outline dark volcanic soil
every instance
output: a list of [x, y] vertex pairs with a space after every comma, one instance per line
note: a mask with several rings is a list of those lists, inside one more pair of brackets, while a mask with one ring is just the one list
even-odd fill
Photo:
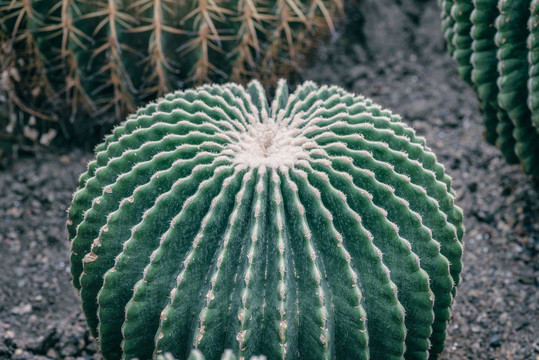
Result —
[[[399, 114], [423, 136], [453, 178], [453, 186], [458, 195], [457, 204], [463, 208], [466, 228], [463, 273], [453, 311], [444, 359], [539, 359], [539, 291], [539, 188], [515, 166], [507, 165], [497, 149], [485, 143], [482, 138], [483, 129], [474, 92], [457, 77], [455, 62], [446, 54], [440, 28], [439, 12], [435, 0], [359, 0], [358, 8], [347, 11], [349, 22], [336, 38], [316, 54], [316, 60], [302, 75], [319, 83], [337, 84], [349, 90], [363, 94]], [[69, 273], [69, 245], [65, 228], [66, 211], [80, 175], [93, 155], [79, 150], [57, 154], [42, 154], [17, 160], [0, 174], [0, 359], [100, 358], [80, 313], [79, 300], [71, 285]]]

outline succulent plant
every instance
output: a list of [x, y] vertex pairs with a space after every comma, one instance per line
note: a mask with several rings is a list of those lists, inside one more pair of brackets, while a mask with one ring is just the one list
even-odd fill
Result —
[[459, 75], [476, 90], [481, 107], [485, 129], [485, 138], [489, 143], [497, 145], [509, 163], [520, 163], [522, 170], [539, 179], [539, 86], [537, 62], [539, 61], [538, 42], [538, 1], [522, 0], [453, 0], [451, 1], [438, 1], [442, 9], [442, 28], [448, 44], [448, 50], [457, 62]]
[[171, 93], [134, 113], [96, 148], [96, 157], [82, 176], [69, 211], [68, 228], [72, 243], [71, 270], [75, 287], [80, 290], [85, 315], [106, 359], [137, 357], [143, 359], [167, 352], [184, 359], [192, 348], [200, 350], [207, 359], [219, 358], [224, 349], [232, 349], [240, 358], [263, 354], [268, 358], [421, 359], [434, 358], [442, 351], [452, 302], [460, 274], [463, 230], [461, 210], [455, 205], [449, 177], [421, 138], [395, 116], [366, 99], [334, 86], [320, 86], [308, 81], [290, 93], [285, 81], [280, 81], [270, 104], [261, 83], [253, 80], [247, 88], [231, 83]]
[[123, 1], [119, 0], [31, 0], [0, 0], [0, 59], [2, 78], [1, 92], [5, 93], [13, 107], [30, 116], [50, 121], [59, 121], [69, 134], [68, 126], [79, 120], [72, 130], [78, 131], [89, 123], [119, 121], [143, 103], [176, 89], [203, 82], [228, 80], [243, 81], [253, 76], [271, 81], [301, 67], [309, 50], [314, 47], [320, 34], [334, 30], [333, 22], [342, 7], [341, 0], [272, 0], [268, 1], [250, 0], [231, 1], [193, 0], [188, 1], [156, 0]]

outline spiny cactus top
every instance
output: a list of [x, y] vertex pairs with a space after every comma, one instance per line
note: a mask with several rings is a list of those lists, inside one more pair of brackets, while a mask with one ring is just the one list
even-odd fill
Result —
[[481, 104], [485, 127], [485, 137], [488, 142], [497, 145], [509, 163], [520, 163], [523, 171], [539, 179], [539, 69], [537, 65], [539, 61], [538, 39], [539, 33], [539, 0], [439, 0], [442, 10], [442, 25], [450, 54], [456, 59], [460, 76], [475, 89]]
[[81, 179], [69, 213], [68, 228], [72, 246], [71, 269], [91, 331], [98, 339], [104, 358], [148, 358], [166, 351], [183, 360], [194, 347], [208, 359], [219, 359], [224, 349], [231, 349], [242, 358], [263, 354], [269, 359], [418, 359], [435, 358], [442, 349], [451, 306], [461, 267], [462, 213], [455, 205], [449, 178], [421, 137], [390, 113], [366, 99], [333, 86], [319, 86], [307, 81], [290, 94], [286, 83], [281, 80], [270, 104], [261, 85], [255, 81], [246, 88], [233, 84], [204, 86], [197, 89], [172, 93], [133, 114], [96, 148], [97, 156]]
[[[284, 76], [303, 65], [307, 51], [316, 45], [320, 35], [334, 29], [333, 22], [342, 8], [341, 0], [320, 0], [304, 2], [299, 0], [237, 1], [199, 0], [141, 0], [135, 1], [113, 0], [0, 0], [0, 69], [3, 76], [0, 91], [5, 90], [9, 100], [26, 113], [42, 119], [62, 121], [66, 126], [76, 119], [87, 120], [84, 115], [88, 113], [99, 119], [115, 119], [119, 122], [141, 104], [178, 88], [208, 81], [243, 81], [254, 76], [275, 80], [275, 76]], [[82, 126], [86, 123], [80, 121], [75, 125]]]

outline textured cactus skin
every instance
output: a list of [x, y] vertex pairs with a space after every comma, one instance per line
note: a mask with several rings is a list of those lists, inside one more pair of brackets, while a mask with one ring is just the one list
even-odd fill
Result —
[[[476, 88], [478, 96], [482, 103], [482, 110], [485, 128], [485, 137], [486, 141], [492, 144], [496, 144], [498, 136], [496, 127], [498, 122], [497, 114], [500, 110], [498, 109], [497, 100], [498, 89], [496, 84], [497, 78], [497, 60], [496, 56], [497, 48], [494, 39], [496, 33], [496, 29], [494, 23], [499, 13], [495, 2], [488, 0], [475, 0], [473, 4], [474, 8], [470, 15], [470, 19], [473, 25], [471, 31], [473, 53], [470, 60], [473, 68], [471, 76], [471, 79]], [[515, 146], [511, 131], [507, 131], [509, 143], [511, 149]]]
[[172, 93], [140, 110], [115, 129], [96, 150], [97, 155], [83, 175], [69, 211], [68, 230], [72, 245], [71, 270], [75, 287], [80, 290], [85, 315], [106, 359], [133, 358], [145, 359], [167, 352], [182, 360], [195, 347], [209, 359], [218, 359], [227, 347], [242, 358], [263, 354], [269, 359], [420, 359], [435, 358], [442, 351], [451, 307], [461, 269], [462, 211], [455, 205], [450, 180], [423, 140], [395, 116], [366, 99], [333, 86], [319, 86], [307, 81], [290, 94], [285, 81], [279, 81], [273, 101], [269, 104], [261, 84], [255, 81], [246, 88], [231, 83]]
[[447, 47], [449, 52], [451, 56], [453, 56], [455, 49], [454, 45], [452, 40], [454, 36], [454, 31], [453, 29], [455, 22], [451, 15], [451, 11], [453, 4], [453, 0], [439, 0], [438, 3], [442, 10], [441, 16], [442, 20], [442, 29], [444, 36], [447, 40]]
[[528, 60], [530, 65], [529, 69], [528, 92], [528, 105], [532, 113], [532, 118], [534, 126], [539, 129], [539, 52], [539, 1], [535, 0], [531, 1], [530, 15], [528, 25], [530, 32], [528, 39], [528, 50], [529, 48]]
[[537, 64], [539, 57], [537, 50], [538, 14], [537, 1], [523, 0], [453, 0], [450, 11], [446, 2], [439, 2], [442, 10], [442, 28], [448, 44], [448, 51], [456, 59], [459, 75], [476, 90], [481, 106], [485, 128], [484, 139], [500, 148], [503, 155], [509, 163], [520, 163], [522, 170], [539, 179], [539, 116], [538, 73]]
[[473, 68], [470, 59], [473, 51], [472, 48], [472, 44], [473, 40], [471, 36], [471, 32], [473, 24], [470, 19], [473, 8], [472, 0], [454, 0], [450, 13], [450, 15], [455, 22], [453, 26], [454, 35], [452, 39], [452, 42], [455, 48], [453, 55], [457, 62], [459, 75], [469, 84], [473, 86], [474, 85], [471, 78]]
[[245, 81], [254, 75], [272, 83], [280, 77], [302, 67], [307, 52], [315, 46], [320, 35], [334, 30], [333, 22], [343, 10], [341, 0], [321, 0], [306, 2], [295, 0], [239, 1], [189, 0], [185, 1], [161, 0], [128, 1], [124, 0], [0, 0], [0, 63], [2, 72], [17, 73], [18, 80], [8, 77], [3, 78], [11, 102], [30, 115], [47, 120], [60, 120], [64, 125], [71, 124], [80, 119], [76, 126], [83, 126], [89, 114], [96, 121], [120, 120], [143, 104], [172, 90], [204, 82]]
[[[199, 351], [195, 349], [191, 351], [187, 360], [205, 360], [204, 355]], [[238, 360], [237, 356], [229, 349], [227, 349], [220, 358], [220, 360]], [[165, 353], [164, 355], [158, 355], [156, 359], [159, 360], [176, 360], [173, 355], [169, 353]], [[262, 355], [258, 356], [253, 356], [248, 359], [250, 360], [266, 360], [267, 358]]]

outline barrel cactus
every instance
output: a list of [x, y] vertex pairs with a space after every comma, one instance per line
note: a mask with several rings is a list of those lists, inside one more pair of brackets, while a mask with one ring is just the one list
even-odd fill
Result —
[[460, 76], [476, 90], [480, 102], [485, 128], [485, 138], [489, 143], [497, 145], [509, 163], [519, 163], [525, 172], [539, 179], [539, 69], [536, 65], [539, 61], [539, 0], [441, 0], [440, 4], [442, 9], [442, 22], [443, 32], [448, 44], [448, 51], [456, 60]]
[[225, 349], [231, 349], [240, 359], [262, 354], [269, 359], [403, 359], [434, 359], [442, 350], [461, 265], [463, 227], [461, 210], [455, 205], [450, 180], [423, 139], [397, 117], [366, 99], [334, 86], [320, 86], [308, 81], [289, 93], [286, 82], [281, 80], [270, 103], [260, 82], [253, 81], [245, 88], [237, 84], [207, 85], [191, 90], [173, 92], [141, 109], [114, 130], [96, 150], [96, 157], [82, 176], [69, 211], [68, 230], [72, 245], [71, 270], [75, 287], [79, 289], [87, 321], [106, 359], [131, 358], [147, 359], [168, 351], [182, 360], [195, 348], [208, 359], [218, 359]]
[[307, 52], [315, 46], [319, 35], [334, 30], [334, 21], [342, 10], [341, 0], [319, 0], [306, 2], [298, 0], [238, 1], [190, 0], [186, 1], [158, 0], [125, 1], [121, 0], [0, 0], [0, 62], [2, 77], [0, 91], [18, 113], [49, 121], [59, 121], [65, 132], [70, 133], [69, 125], [80, 119], [71, 129], [75, 132], [89, 123], [86, 115], [91, 115], [93, 122], [119, 121], [145, 103], [172, 90], [203, 82], [243, 81], [255, 75], [269, 81], [298, 69], [303, 65]]

